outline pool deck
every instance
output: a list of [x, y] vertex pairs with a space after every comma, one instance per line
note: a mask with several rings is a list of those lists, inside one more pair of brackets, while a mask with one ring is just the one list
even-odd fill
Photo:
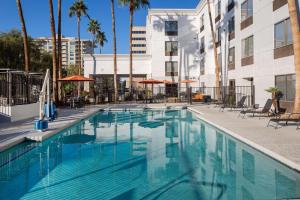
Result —
[[222, 129], [230, 135], [243, 142], [248, 144], [258, 150], [266, 154], [296, 170], [300, 172], [300, 129], [296, 131], [296, 125], [291, 124], [287, 126], [281, 126], [276, 129], [273, 126], [267, 127], [267, 124], [270, 118], [264, 117], [253, 117], [249, 116], [244, 119], [240, 117], [238, 117], [239, 111], [231, 111], [230, 109], [226, 109], [224, 112], [220, 112], [220, 109], [215, 107], [215, 105], [194, 105], [188, 108], [198, 113], [198, 117], [208, 122], [217, 128]]
[[9, 148], [26, 140], [31, 140], [35, 141], [40, 142], [46, 139], [77, 122], [92, 115], [102, 109], [108, 108], [112, 110], [129, 109], [142, 109], [146, 107], [154, 109], [160, 109], [165, 108], [168, 106], [176, 107], [177, 106], [181, 107], [187, 105], [178, 103], [179, 104], [147, 104], [149, 105], [141, 104], [131, 104], [103, 105], [87, 106], [83, 108], [77, 109], [72, 109], [64, 108], [58, 110], [59, 116], [55, 121], [49, 123], [49, 127], [47, 131], [41, 132], [34, 130], [33, 119], [30, 119], [18, 122], [6, 124], [0, 124], [0, 152], [5, 150]]

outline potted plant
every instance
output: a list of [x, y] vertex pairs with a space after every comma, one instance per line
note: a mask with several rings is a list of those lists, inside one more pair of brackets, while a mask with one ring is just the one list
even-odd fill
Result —
[[274, 87], [269, 87], [269, 88], [265, 90], [270, 93], [271, 93], [272, 100], [274, 109], [275, 109], [275, 113], [279, 113], [278, 112], [280, 109], [280, 100], [283, 96], [283, 93], [278, 89], [280, 88]]

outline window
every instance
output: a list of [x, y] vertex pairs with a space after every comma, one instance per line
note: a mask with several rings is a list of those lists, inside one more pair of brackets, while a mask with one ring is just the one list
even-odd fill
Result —
[[177, 36], [178, 34], [178, 22], [176, 21], [166, 21], [165, 24], [165, 35], [168, 36]]
[[243, 21], [252, 16], [253, 16], [253, 0], [247, 0], [243, 2], [241, 6], [241, 20]]
[[132, 51], [133, 54], [145, 54], [147, 52], [145, 51]]
[[131, 33], [136, 34], [146, 34], [146, 31], [134, 31]]
[[204, 14], [202, 14], [202, 16], [200, 18], [200, 31], [201, 33], [204, 29]]
[[235, 67], [235, 47], [231, 47], [230, 49], [229, 47], [228, 62], [228, 69], [234, 69]]
[[289, 17], [288, 19], [282, 21], [276, 24], [275, 25], [274, 29], [275, 33], [275, 48], [278, 48], [289, 45], [293, 43], [293, 39], [291, 29], [291, 25]]
[[218, 48], [221, 44], [221, 27], [218, 27], [216, 31], [216, 45]]
[[165, 63], [165, 76], [178, 76], [178, 62], [173, 61], [169, 61]]
[[146, 47], [146, 44], [132, 44], [133, 47]]
[[146, 40], [146, 38], [144, 37], [133, 37], [132, 40], [139, 40], [137, 41], [142, 40]]
[[166, 42], [165, 43], [165, 56], [177, 56], [178, 54], [178, 42], [176, 41], [168, 41]]
[[228, 28], [229, 34], [232, 33], [236, 32], [235, 31], [235, 17], [233, 16], [230, 20], [229, 18], [228, 24]]
[[288, 75], [283, 75], [275, 76], [275, 86], [283, 93], [283, 97], [282, 100], [287, 101], [294, 101], [295, 97], [295, 84], [296, 78], [295, 74], [290, 74]]
[[243, 40], [242, 41], [242, 58], [244, 58], [248, 57], [253, 56], [253, 36], [251, 36]]
[[205, 52], [205, 38], [204, 35], [201, 39], [200, 44], [200, 52], [201, 54]]
[[200, 61], [200, 74], [203, 75], [205, 74], [205, 58], [202, 58]]

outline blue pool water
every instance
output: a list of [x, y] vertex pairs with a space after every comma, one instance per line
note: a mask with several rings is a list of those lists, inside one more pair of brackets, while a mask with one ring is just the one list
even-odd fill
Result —
[[268, 200], [275, 199], [300, 198], [300, 174], [286, 167], [225, 134], [213, 127], [198, 119], [190, 111], [162, 110], [163, 111], [101, 112], [62, 132], [42, 143], [34, 143], [26, 142], [0, 154], [0, 200], [13, 199], [103, 199], [126, 200], [143, 199], [147, 200], [172, 199], [188, 200], [203, 199], [241, 200], [262, 199]]

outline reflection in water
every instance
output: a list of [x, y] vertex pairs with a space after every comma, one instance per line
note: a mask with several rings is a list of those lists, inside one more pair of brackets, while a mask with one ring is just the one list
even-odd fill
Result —
[[0, 154], [0, 199], [59, 199], [63, 198], [72, 199], [189, 199], [222, 199], [226, 200], [243, 199], [283, 199], [300, 197], [300, 175], [239, 142], [201, 121], [197, 120], [193, 114], [187, 111], [168, 110], [166, 111], [107, 112], [102, 112], [70, 128], [40, 144], [27, 142]]

